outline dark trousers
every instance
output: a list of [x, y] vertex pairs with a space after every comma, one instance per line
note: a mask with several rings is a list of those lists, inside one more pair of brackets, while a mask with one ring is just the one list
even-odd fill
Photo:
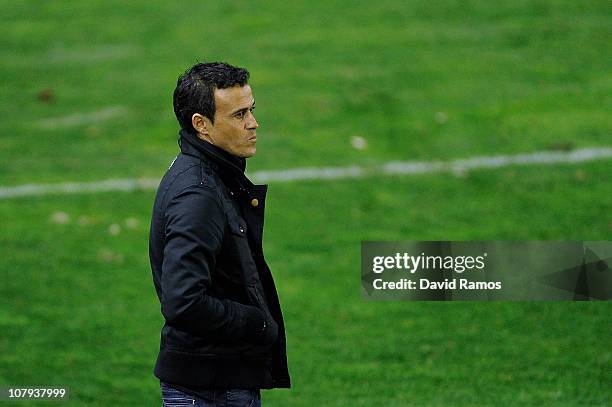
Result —
[[163, 407], [195, 406], [202, 407], [261, 407], [260, 390], [241, 389], [219, 390], [210, 390], [206, 398], [197, 397], [183, 392], [172, 387], [168, 383], [160, 382], [161, 387]]

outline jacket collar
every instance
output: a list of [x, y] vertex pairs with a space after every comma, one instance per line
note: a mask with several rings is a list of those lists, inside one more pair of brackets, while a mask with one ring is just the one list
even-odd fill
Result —
[[213, 164], [219, 176], [226, 182], [230, 184], [237, 183], [240, 188], [248, 188], [253, 185], [249, 179], [245, 176], [246, 162], [246, 158], [237, 157], [214, 145], [199, 138], [194, 134], [181, 128], [179, 135], [179, 145], [183, 153], [205, 159]]

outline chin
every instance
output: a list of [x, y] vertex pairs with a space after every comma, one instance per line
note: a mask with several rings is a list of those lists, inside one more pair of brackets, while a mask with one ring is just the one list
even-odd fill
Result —
[[253, 149], [249, 149], [243, 152], [241, 155], [242, 158], [249, 158], [255, 155], [256, 153], [256, 148], [251, 148]]

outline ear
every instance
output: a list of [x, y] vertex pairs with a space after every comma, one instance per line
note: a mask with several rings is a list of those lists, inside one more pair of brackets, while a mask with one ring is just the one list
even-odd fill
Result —
[[192, 125], [198, 134], [197, 133], [198, 137], [206, 139], [210, 136], [210, 131], [212, 127], [212, 122], [206, 117], [198, 113], [194, 113], [192, 116]]

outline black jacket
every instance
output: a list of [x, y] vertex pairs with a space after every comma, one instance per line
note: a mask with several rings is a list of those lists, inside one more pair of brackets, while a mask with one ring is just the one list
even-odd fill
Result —
[[160, 350], [154, 373], [163, 381], [192, 389], [260, 388], [291, 387], [287, 366], [284, 323], [273, 278], [263, 256], [262, 246], [266, 185], [252, 185], [244, 174], [245, 160], [233, 156], [185, 131], [180, 132], [181, 151], [163, 178], [158, 189], [152, 216], [149, 250], [154, 283], [165, 321], [161, 334]]

